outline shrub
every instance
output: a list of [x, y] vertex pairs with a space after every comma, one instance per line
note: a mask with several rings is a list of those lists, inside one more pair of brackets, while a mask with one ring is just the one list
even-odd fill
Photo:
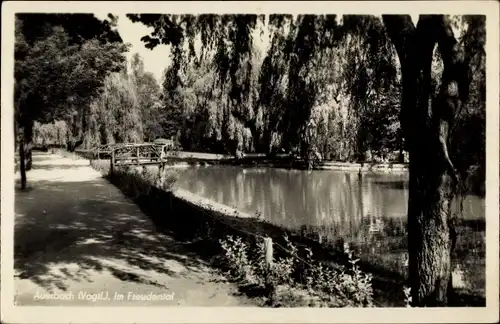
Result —
[[[148, 168], [146, 167], [138, 168], [134, 166], [116, 166], [111, 176], [120, 178], [126, 182], [126, 186], [130, 186], [130, 190], [138, 195], [144, 194], [148, 194], [152, 186], [165, 191], [171, 191], [178, 179], [178, 173], [174, 170], [170, 169], [166, 167], [162, 168]], [[110, 164], [109, 160], [91, 160], [90, 163], [93, 168], [105, 175], [109, 175], [110, 168]]]
[[106, 174], [109, 172], [110, 166], [110, 162], [107, 160], [90, 160], [90, 165], [96, 170], [100, 172], [102, 173], [100, 174]]
[[411, 307], [411, 303], [412, 299], [411, 294], [411, 288], [407, 287], [404, 287], [403, 291], [405, 296], [405, 306], [407, 307]]
[[361, 271], [357, 265], [358, 260], [353, 258], [352, 252], [347, 247], [344, 252], [348, 258], [351, 267], [336, 267], [326, 263], [313, 260], [312, 250], [306, 249], [306, 256], [305, 260], [298, 256], [298, 249], [285, 235], [286, 249], [287, 255], [275, 259], [271, 268], [267, 267], [264, 258], [264, 242], [259, 242], [253, 245], [243, 241], [241, 237], [228, 236], [224, 239], [219, 240], [224, 253], [223, 257], [227, 268], [226, 277], [230, 280], [245, 285], [253, 285], [262, 289], [264, 299], [268, 305], [276, 307], [299, 307], [303, 306], [322, 307], [373, 307], [373, 293], [371, 283], [372, 276]]
[[143, 167], [140, 171], [134, 167], [133, 172], [136, 176], [138, 176], [144, 180], [148, 183], [159, 189], [166, 191], [171, 191], [174, 185], [178, 179], [178, 173], [174, 170], [165, 167], [163, 168], [151, 168]]

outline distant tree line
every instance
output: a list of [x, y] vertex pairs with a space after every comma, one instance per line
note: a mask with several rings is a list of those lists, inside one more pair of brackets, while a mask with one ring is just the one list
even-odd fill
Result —
[[[368, 16], [344, 16], [342, 21], [332, 16], [320, 18], [313, 16], [294, 20], [292, 16], [272, 15], [262, 20], [253, 15], [248, 22], [207, 16], [204, 21], [215, 25], [225, 23], [236, 31], [238, 24], [249, 24], [249, 47], [242, 53], [237, 66], [230, 66], [232, 55], [237, 55], [234, 42], [234, 35], [227, 31], [223, 34], [200, 35], [196, 34], [177, 35], [172, 41], [172, 63], [164, 72], [161, 87], [152, 73], [144, 71], [144, 63], [138, 54], [134, 55], [129, 68], [124, 63], [119, 70], [107, 75], [102, 82], [99, 94], [86, 99], [85, 108], [65, 118], [72, 129], [71, 135], [83, 139], [83, 147], [88, 148], [98, 144], [128, 141], [134, 142], [149, 141], [159, 137], [175, 138], [185, 150], [219, 153], [254, 152], [262, 153], [293, 152], [305, 158], [316, 151], [325, 159], [351, 161], [367, 161], [385, 159], [402, 160], [404, 141], [399, 118], [402, 83], [400, 61], [380, 18]], [[474, 149], [473, 157], [469, 154], [456, 154], [470, 159], [464, 163], [470, 165], [478, 164], [485, 146], [483, 141], [485, 108], [484, 91], [484, 53], [478, 53], [475, 58], [470, 100], [462, 111], [455, 131], [460, 132], [462, 127], [477, 127], [476, 137], [458, 136], [460, 143], [454, 143], [457, 153]], [[443, 62], [437, 46], [433, 51], [432, 87], [437, 94]], [[464, 19], [455, 16], [454, 21], [463, 38], [471, 34]], [[265, 33], [269, 40], [264, 52], [258, 39], [251, 39]], [[194, 41], [204, 44], [198, 51], [194, 51]]]
[[[171, 65], [164, 71], [160, 85], [151, 72], [146, 72], [141, 56], [135, 54], [128, 66], [124, 56], [128, 49], [115, 29], [117, 19], [111, 15], [104, 23], [91, 15], [19, 15], [16, 24], [16, 97], [19, 126], [26, 130], [25, 141], [29, 144], [31, 122], [36, 121], [57, 128], [53, 121], [65, 121], [69, 130], [66, 142], [81, 143], [84, 148], [106, 143], [151, 141], [159, 137], [174, 138], [185, 150], [219, 153], [255, 152], [271, 154], [289, 151], [306, 160], [319, 155], [323, 159], [349, 161], [403, 160], [403, 153], [408, 150], [400, 123], [403, 82], [401, 61], [382, 18], [373, 16], [347, 16], [235, 15], [166, 16], [176, 28], [156, 23], [159, 15], [129, 15], [130, 19], [168, 32], [163, 40], [148, 35], [142, 38], [150, 49], [161, 43], [171, 45]], [[483, 46], [484, 26], [473, 16], [454, 16], [450, 18], [461, 48], [466, 49], [470, 58], [470, 88], [468, 99], [458, 114], [451, 131], [449, 152], [465, 178], [472, 168], [480, 181], [485, 175], [485, 55]], [[430, 95], [436, 99], [439, 94], [444, 68], [440, 47], [435, 44], [431, 50]], [[91, 27], [77, 28], [78, 23], [86, 23]], [[27, 167], [31, 164], [28, 152]]]

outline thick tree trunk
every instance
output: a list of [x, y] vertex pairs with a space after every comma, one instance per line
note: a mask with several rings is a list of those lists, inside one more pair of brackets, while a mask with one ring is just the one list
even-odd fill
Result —
[[[460, 104], [457, 94], [449, 91], [449, 85], [463, 82], [458, 74], [449, 73], [449, 71], [459, 71], [459, 62], [455, 45], [456, 43], [448, 23], [443, 16], [421, 16], [418, 25], [414, 27], [409, 16], [383, 16], [384, 23], [395, 46], [402, 66], [403, 86], [403, 94], [400, 121], [410, 156], [409, 173], [410, 173], [408, 217], [409, 279], [411, 288], [412, 306], [447, 306], [451, 285], [451, 256], [456, 237], [451, 206], [455, 193], [457, 174], [449, 158], [447, 147], [449, 130]], [[438, 97], [429, 105], [431, 97], [431, 78], [430, 74], [433, 50], [437, 41], [439, 45], [445, 68], [443, 75], [443, 86]]]
[[[408, 221], [409, 273], [410, 285], [412, 289], [413, 306], [444, 306], [448, 303], [449, 281], [451, 277], [451, 268], [452, 238], [450, 226], [451, 212], [451, 202], [453, 198], [452, 178], [448, 173], [442, 160], [433, 158], [430, 147], [425, 151], [412, 151], [410, 155], [410, 175]], [[432, 148], [435, 153], [438, 148]]]

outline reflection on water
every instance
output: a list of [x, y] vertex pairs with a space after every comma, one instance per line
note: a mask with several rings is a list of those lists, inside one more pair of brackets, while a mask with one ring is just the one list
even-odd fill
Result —
[[[408, 193], [407, 175], [387, 175], [365, 174], [361, 179], [357, 173], [329, 171], [306, 171], [265, 168], [246, 169], [237, 167], [224, 166], [183, 169], [177, 186], [199, 195], [252, 214], [258, 213], [267, 221], [292, 229], [302, 229], [309, 233], [313, 233], [324, 242], [335, 242], [340, 239], [351, 243], [359, 250], [363, 258], [377, 262], [404, 273], [407, 265], [406, 220]], [[480, 220], [484, 219], [484, 199], [469, 195], [464, 202], [463, 219]], [[470, 249], [464, 258], [458, 259], [456, 278], [463, 277], [463, 272], [472, 271], [477, 276], [477, 267], [484, 264], [484, 260], [471, 265], [471, 260], [481, 260], [480, 255], [473, 256], [475, 249]], [[484, 240], [484, 233], [477, 233], [471, 240]]]

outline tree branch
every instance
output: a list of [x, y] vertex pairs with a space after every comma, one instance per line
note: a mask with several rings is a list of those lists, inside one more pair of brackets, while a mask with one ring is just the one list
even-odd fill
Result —
[[408, 49], [408, 44], [410, 40], [415, 35], [416, 29], [409, 15], [382, 15], [382, 19], [383, 21], [389, 36], [397, 51], [401, 66], [405, 63], [407, 55]]
[[[444, 67], [443, 75], [442, 90], [449, 96], [454, 96], [462, 102], [454, 106], [453, 117], [458, 116], [462, 105], [468, 98], [469, 95], [470, 77], [469, 56], [467, 56], [464, 50], [460, 48], [460, 45], [455, 38], [449, 19], [445, 16], [438, 16], [436, 19], [436, 38], [442, 58]], [[448, 86], [456, 81], [456, 85], [458, 93], [454, 93], [453, 89]], [[443, 88], [448, 87], [448, 89]]]
[[244, 127], [249, 128], [253, 136], [257, 135], [256, 119], [255, 117], [251, 118], [247, 118], [242, 115], [239, 111], [232, 109], [231, 112], [234, 118], [235, 118], [241, 122], [243, 123]]

